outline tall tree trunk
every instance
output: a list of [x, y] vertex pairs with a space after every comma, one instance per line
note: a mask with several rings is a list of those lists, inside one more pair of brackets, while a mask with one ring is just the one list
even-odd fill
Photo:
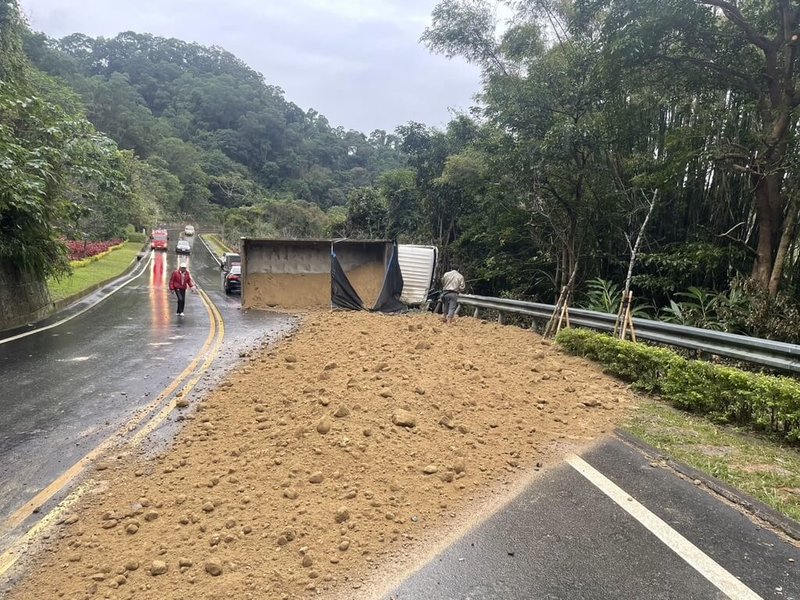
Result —
[[779, 289], [787, 256], [790, 248], [794, 240], [798, 209], [797, 202], [792, 200], [789, 206], [781, 235], [768, 285], [769, 294], [774, 297]]
[[[778, 256], [781, 244], [786, 243], [780, 262], [782, 263], [795, 228], [788, 220], [793, 218], [795, 209], [792, 202], [787, 208], [786, 190], [784, 188], [785, 171], [782, 167], [785, 160], [786, 146], [785, 142], [776, 145], [762, 163], [759, 170], [766, 174], [757, 178], [755, 189], [755, 209], [757, 229], [757, 237], [756, 254], [751, 275], [752, 279], [773, 296], [777, 295], [780, 285], [780, 276], [782, 271]], [[791, 238], [784, 241], [784, 236]]]
[[762, 288], [767, 289], [769, 285], [774, 263], [778, 235], [781, 227], [782, 215], [780, 196], [780, 181], [776, 187], [773, 176], [768, 175], [758, 178], [755, 191], [756, 218], [758, 226], [756, 255], [753, 266], [751, 276]]
[[[737, 27], [745, 39], [764, 56], [761, 74], [748, 82], [750, 89], [759, 93], [758, 108], [761, 114], [762, 136], [760, 147], [751, 149], [749, 166], [745, 168], [740, 165], [740, 172], [748, 171], [755, 176], [755, 208], [758, 239], [752, 273], [752, 279], [774, 296], [778, 291], [782, 266], [777, 264], [781, 246], [785, 243], [783, 259], [790, 240], [783, 241], [784, 235], [791, 235], [794, 229], [784, 221], [793, 211], [786, 211], [786, 194], [784, 179], [789, 140], [792, 134], [795, 109], [800, 105], [800, 94], [796, 88], [798, 48], [800, 41], [797, 31], [800, 20], [800, 9], [796, 2], [780, 1], [773, 2], [772, 23], [759, 23], [749, 21], [734, 0], [697, 0], [701, 4], [719, 9], [733, 26]], [[765, 34], [757, 26], [774, 26], [776, 31]]]
[[648, 210], [639, 229], [637, 237], [634, 244], [630, 247], [630, 240], [628, 240], [631, 252], [622, 296], [623, 300], [628, 297], [632, 280], [634, 268], [641, 244], [644, 238], [648, 223], [653, 213], [658, 195], [658, 190], [653, 192], [652, 197], [648, 199], [643, 191], [642, 193], [648, 202]]

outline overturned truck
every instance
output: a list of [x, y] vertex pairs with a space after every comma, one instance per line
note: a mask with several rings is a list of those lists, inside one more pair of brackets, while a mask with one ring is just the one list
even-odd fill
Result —
[[243, 238], [241, 242], [243, 279], [242, 308], [268, 309], [273, 308], [313, 308], [317, 307], [396, 312], [403, 310], [404, 304], [399, 300], [404, 285], [398, 261], [397, 244], [387, 240], [300, 240]]

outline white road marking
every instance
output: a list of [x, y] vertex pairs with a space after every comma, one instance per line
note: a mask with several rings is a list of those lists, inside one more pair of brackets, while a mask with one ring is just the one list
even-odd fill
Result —
[[[148, 270], [144, 266], [141, 272], [108, 293], [80, 311], [55, 323], [0, 340], [0, 345], [57, 327], [72, 320], [85, 313], [137, 279]], [[146, 265], [152, 261], [152, 253], [150, 253]], [[72, 332], [66, 332], [68, 336]]]
[[172, 342], [152, 342], [154, 343], [149, 343], [150, 346], [154, 346], [156, 347], [172, 345]]
[[635, 519], [717, 588], [733, 600], [763, 600], [762, 598], [689, 541], [606, 477], [578, 456], [571, 456], [565, 461]]

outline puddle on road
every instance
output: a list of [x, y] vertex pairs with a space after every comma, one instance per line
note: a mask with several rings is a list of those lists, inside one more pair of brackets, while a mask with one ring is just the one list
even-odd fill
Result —
[[67, 359], [56, 359], [56, 362], [84, 362], [96, 358], [95, 354], [87, 356], [80, 356]]

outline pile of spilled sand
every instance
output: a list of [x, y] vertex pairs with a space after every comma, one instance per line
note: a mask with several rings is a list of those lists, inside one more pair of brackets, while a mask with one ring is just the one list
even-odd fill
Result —
[[151, 460], [117, 459], [96, 475], [97, 486], [59, 524], [10, 595], [10, 599], [70, 598], [235, 599], [381, 597], [395, 579], [524, 483], [569, 451], [612, 429], [635, 399], [632, 394], [589, 362], [562, 354], [530, 331], [468, 319], [447, 327], [429, 314], [400, 316], [348, 313], [309, 314], [299, 332], [276, 348], [253, 358], [187, 415], [187, 424], [169, 450]]

